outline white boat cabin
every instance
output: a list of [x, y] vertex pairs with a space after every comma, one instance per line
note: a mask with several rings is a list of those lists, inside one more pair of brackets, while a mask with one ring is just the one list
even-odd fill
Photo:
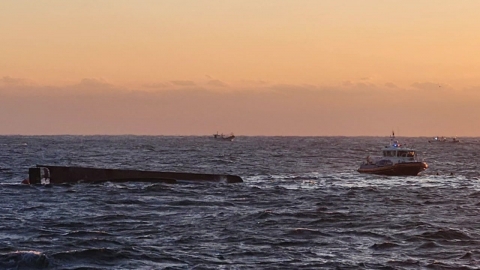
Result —
[[410, 162], [415, 162], [417, 159], [417, 155], [415, 150], [408, 148], [404, 147], [395, 140], [392, 140], [389, 146], [385, 146], [385, 147], [386, 148], [382, 149], [383, 157], [384, 159], [388, 159], [392, 161], [393, 163]]

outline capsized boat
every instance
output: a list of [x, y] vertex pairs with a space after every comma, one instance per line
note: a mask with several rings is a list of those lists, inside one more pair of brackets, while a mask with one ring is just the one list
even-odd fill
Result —
[[148, 182], [174, 184], [184, 182], [198, 183], [207, 182], [242, 183], [243, 181], [241, 177], [235, 175], [223, 174], [212, 174], [198, 173], [176, 172], [150, 171], [123, 169], [92, 168], [86, 167], [58, 166], [46, 165], [36, 165], [36, 167], [29, 168], [29, 178], [24, 180], [22, 183], [27, 184], [47, 184], [78, 183], [88, 183], [111, 182], [119, 183], [128, 182]]
[[419, 159], [415, 150], [400, 144], [395, 138], [394, 132], [392, 134], [389, 145], [382, 149], [383, 156], [379, 158], [373, 159], [368, 155], [365, 162], [361, 164], [359, 169], [357, 171], [361, 173], [395, 176], [416, 176], [421, 172], [428, 168], [428, 164]]

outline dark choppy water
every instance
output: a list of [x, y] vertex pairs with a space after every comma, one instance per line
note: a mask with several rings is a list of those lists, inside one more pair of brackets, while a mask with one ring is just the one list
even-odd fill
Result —
[[[421, 151], [431, 167], [419, 177], [385, 177], [358, 174], [355, 169], [367, 154], [374, 154], [388, 142], [388, 138], [336, 137], [239, 137], [233, 142], [219, 142], [207, 137], [78, 136], [2, 136], [0, 140], [0, 269], [300, 269], [416, 269], [421, 268], [444, 269], [474, 269], [480, 266], [480, 139], [463, 137], [460, 144], [429, 144], [426, 138], [404, 138], [406, 142]], [[21, 180], [27, 176], [28, 168], [38, 163], [96, 167], [237, 174], [246, 181], [242, 184], [181, 184], [175, 185], [146, 183], [61, 185], [49, 187], [20, 185]]]

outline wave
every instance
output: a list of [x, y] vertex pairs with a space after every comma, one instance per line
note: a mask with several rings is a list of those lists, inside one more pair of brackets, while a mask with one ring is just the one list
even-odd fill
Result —
[[41, 252], [35, 251], [16, 251], [10, 253], [4, 254], [0, 254], [0, 265], [2, 269], [46, 269], [53, 265], [51, 258], [45, 254]]

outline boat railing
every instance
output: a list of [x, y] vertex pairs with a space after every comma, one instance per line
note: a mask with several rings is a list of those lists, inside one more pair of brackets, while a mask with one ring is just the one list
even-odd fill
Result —
[[365, 165], [372, 164], [372, 165], [381, 160], [382, 160], [382, 157], [380, 156], [375, 156], [367, 155], [365, 160], [362, 163], [362, 165]]
[[364, 161], [361, 163], [362, 165], [375, 164], [383, 160], [389, 160], [393, 162], [394, 163], [398, 163], [419, 162], [423, 162], [424, 160], [423, 156], [421, 153], [420, 155], [416, 153], [415, 156], [407, 157], [395, 157], [375, 156], [367, 155]]
[[416, 152], [415, 156], [415, 160], [419, 162], [424, 162], [424, 153]]

